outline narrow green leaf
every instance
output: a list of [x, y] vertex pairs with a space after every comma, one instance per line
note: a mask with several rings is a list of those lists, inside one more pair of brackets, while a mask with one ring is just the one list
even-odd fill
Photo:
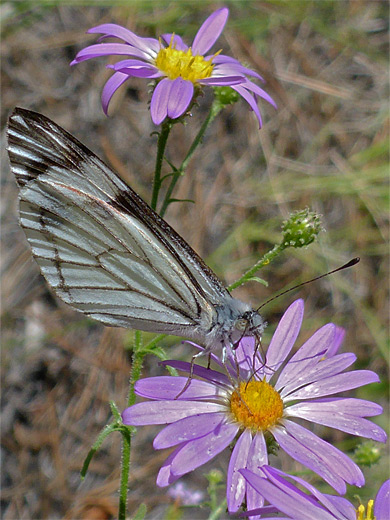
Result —
[[195, 203], [195, 201], [191, 199], [181, 199], [171, 198], [168, 200], [168, 204], [170, 204], [174, 202], [188, 202]]
[[147, 508], [145, 504], [143, 503], [142, 503], [135, 514], [132, 518], [132, 520], [143, 520], [147, 512]]
[[249, 277], [246, 281], [247, 282], [254, 281], [260, 283], [266, 287], [269, 285], [267, 281], [258, 277], [254, 276], [253, 277]]
[[107, 436], [112, 432], [117, 430], [117, 421], [105, 426], [101, 432], [98, 436], [97, 439], [91, 448], [84, 461], [83, 466], [80, 472], [81, 477], [82, 481], [85, 477], [88, 470], [89, 465], [94, 455], [98, 450]]

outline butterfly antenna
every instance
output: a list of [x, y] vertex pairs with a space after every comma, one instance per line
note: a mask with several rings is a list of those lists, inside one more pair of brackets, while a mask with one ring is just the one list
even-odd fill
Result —
[[327, 276], [355, 265], [360, 261], [360, 257], [356, 257], [340, 267], [337, 268], [326, 273], [299, 284], [280, 293], [271, 298], [261, 305], [256, 309], [258, 311], [266, 305], [272, 301], [298, 288], [323, 278]]

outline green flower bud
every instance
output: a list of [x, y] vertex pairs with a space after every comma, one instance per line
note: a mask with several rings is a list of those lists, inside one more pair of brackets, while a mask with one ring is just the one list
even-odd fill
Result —
[[381, 456], [380, 450], [372, 441], [368, 441], [360, 444], [355, 450], [354, 454], [354, 458], [357, 464], [362, 466], [366, 466], [370, 467], [371, 465], [375, 464], [380, 460]]
[[230, 104], [233, 104], [238, 101], [240, 96], [239, 95], [236, 91], [229, 86], [225, 86], [221, 87], [215, 87], [213, 88], [216, 99], [217, 99], [222, 107], [226, 106]]
[[322, 227], [320, 217], [317, 213], [310, 211], [308, 207], [303, 210], [297, 211], [291, 214], [287, 220], [283, 222], [282, 228], [283, 232], [283, 238], [282, 245], [285, 247], [293, 247], [298, 248], [307, 246], [315, 240], [317, 236], [323, 228]]
[[205, 474], [206, 479], [208, 480], [211, 485], [219, 484], [223, 479], [224, 478], [222, 472], [216, 469], [212, 469], [209, 473]]
[[278, 455], [279, 449], [279, 445], [276, 441], [272, 436], [267, 436], [266, 439], [267, 453], [270, 455]]

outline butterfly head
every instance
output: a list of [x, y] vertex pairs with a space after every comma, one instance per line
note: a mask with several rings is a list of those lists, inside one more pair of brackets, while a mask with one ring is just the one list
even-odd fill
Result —
[[245, 335], [247, 334], [252, 335], [257, 332], [261, 333], [264, 327], [264, 322], [262, 318], [256, 310], [251, 309], [246, 311], [235, 321], [234, 326], [237, 330], [241, 332]]
[[234, 345], [246, 336], [254, 336], [259, 341], [265, 325], [264, 321], [260, 314], [249, 305], [237, 299], [229, 297], [222, 305], [216, 306], [216, 319], [210, 335], [210, 340], [212, 336], [212, 342]]

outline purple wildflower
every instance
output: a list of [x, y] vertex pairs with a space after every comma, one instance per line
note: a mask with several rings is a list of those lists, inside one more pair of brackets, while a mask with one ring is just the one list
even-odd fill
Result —
[[[375, 500], [370, 500], [366, 508], [361, 504], [356, 510], [354, 505], [345, 498], [322, 493], [299, 477], [288, 475], [281, 471], [266, 465], [261, 467], [257, 474], [245, 469], [240, 470], [247, 482], [254, 490], [265, 498], [270, 505], [247, 511], [239, 516], [248, 516], [252, 518], [259, 515], [263, 518], [269, 518], [270, 513], [274, 519], [281, 517], [273, 515], [278, 513], [282, 514], [284, 520], [331, 520], [362, 520], [366, 519], [389, 520], [390, 502], [390, 480], [385, 481], [377, 493]], [[302, 487], [308, 490], [310, 494], [305, 493], [299, 488], [289, 482], [287, 478], [293, 480]]]
[[184, 506], [190, 506], [199, 505], [204, 499], [204, 493], [198, 490], [194, 490], [189, 487], [185, 484], [181, 482], [178, 482], [169, 488], [168, 494], [174, 499]]
[[[254, 509], [263, 505], [263, 498], [246, 483], [239, 470], [244, 469], [254, 471], [268, 463], [265, 433], [271, 434], [283, 450], [296, 460], [316, 472], [340, 493], [346, 493], [346, 482], [359, 486], [364, 483], [363, 474], [355, 463], [335, 447], [291, 419], [299, 418], [379, 441], [385, 441], [386, 435], [382, 429], [363, 417], [381, 414], [382, 409], [378, 404], [359, 399], [327, 396], [378, 381], [378, 376], [374, 372], [362, 370], [343, 373], [357, 358], [352, 353], [336, 354], [343, 338], [343, 330], [333, 324], [328, 324], [316, 331], [292, 357], [286, 362], [300, 329], [303, 316], [303, 300], [296, 300], [285, 312], [273, 336], [264, 363], [254, 352], [254, 338], [243, 338], [235, 352], [235, 358], [230, 354], [226, 366], [230, 375], [195, 365], [193, 373], [206, 381], [192, 379], [187, 389], [179, 396], [188, 378], [167, 376], [147, 378], [137, 382], [135, 388], [137, 394], [153, 401], [136, 404], [122, 412], [123, 422], [129, 425], [168, 424], [154, 439], [155, 450], [178, 446], [169, 456], [160, 471], [157, 480], [158, 486], [165, 486], [174, 482], [180, 477], [207, 462], [221, 452], [240, 434], [233, 449], [227, 473], [227, 500], [229, 512], [237, 512], [246, 495], [247, 509]], [[190, 372], [190, 363], [166, 360], [165, 364], [186, 372]], [[221, 361], [214, 355], [214, 360], [223, 368]]]
[[107, 113], [109, 103], [116, 90], [131, 77], [139, 77], [156, 81], [150, 107], [152, 120], [158, 126], [165, 118], [176, 119], [185, 113], [198, 93], [200, 86], [229, 86], [235, 90], [247, 101], [257, 118], [261, 127], [262, 121], [257, 102], [258, 98], [263, 98], [275, 107], [275, 102], [265, 91], [246, 77], [248, 76], [264, 81], [256, 72], [245, 67], [233, 58], [219, 53], [205, 55], [218, 39], [226, 23], [229, 12], [227, 8], [221, 8], [208, 17], [197, 32], [191, 47], [188, 47], [178, 35], [171, 33], [162, 35], [159, 40], [140, 37], [131, 31], [116, 24], [103, 24], [90, 29], [89, 33], [103, 34], [100, 40], [110, 37], [117, 37], [126, 43], [99, 43], [87, 47], [78, 53], [71, 65], [96, 57], [112, 55], [119, 55], [131, 57], [108, 67], [115, 71], [106, 84], [102, 93], [102, 104], [104, 112]]

